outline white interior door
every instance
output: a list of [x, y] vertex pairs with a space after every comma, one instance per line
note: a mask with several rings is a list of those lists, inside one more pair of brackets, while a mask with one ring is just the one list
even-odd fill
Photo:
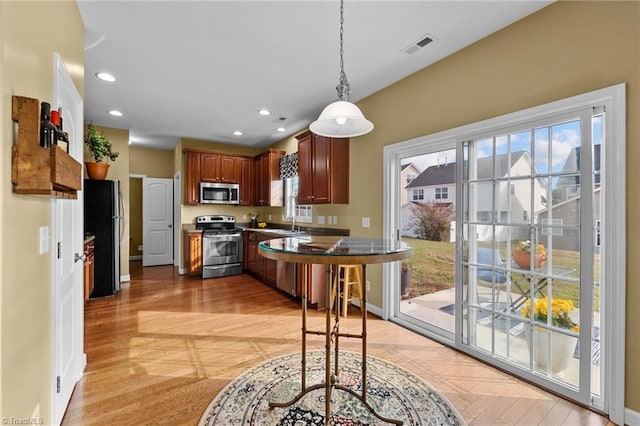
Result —
[[143, 197], [143, 266], [167, 265], [173, 263], [173, 179], [155, 178], [144, 178], [142, 187]]
[[[79, 191], [77, 200], [55, 200], [52, 204], [52, 332], [52, 378], [53, 390], [52, 407], [54, 424], [60, 424], [76, 382], [81, 378], [86, 361], [83, 353], [83, 265], [82, 258], [78, 259], [83, 253], [83, 192]], [[69, 154], [78, 161], [82, 163], [83, 131], [83, 102], [60, 57], [54, 54], [54, 85], [53, 108], [62, 107], [64, 128], [69, 134]]]

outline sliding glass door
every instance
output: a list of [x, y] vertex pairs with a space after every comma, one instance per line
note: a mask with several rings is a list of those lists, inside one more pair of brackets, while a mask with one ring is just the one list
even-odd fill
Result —
[[461, 146], [462, 156], [462, 236], [461, 259], [464, 294], [462, 306], [464, 317], [461, 342], [474, 350], [511, 364], [533, 374], [534, 380], [551, 382], [578, 399], [584, 399], [583, 387], [589, 390], [592, 376], [598, 372], [598, 347], [600, 327], [593, 321], [599, 311], [599, 261], [594, 232], [599, 210], [600, 175], [599, 171], [601, 144], [592, 134], [600, 134], [601, 120], [593, 118], [589, 109], [562, 117], [556, 117], [527, 126], [463, 142]]
[[[383, 315], [393, 321], [581, 403], [611, 414], [614, 421], [624, 418], [624, 355], [613, 349], [624, 346], [625, 224], [624, 121], [624, 86], [621, 85], [385, 147], [385, 237], [406, 240], [414, 247], [414, 257], [404, 265], [387, 265], [384, 269]], [[408, 285], [403, 276], [408, 269], [412, 275]], [[436, 224], [446, 222], [445, 231]]]

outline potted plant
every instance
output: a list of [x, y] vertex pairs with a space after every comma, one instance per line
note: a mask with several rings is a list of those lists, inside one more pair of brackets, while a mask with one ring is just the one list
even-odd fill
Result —
[[515, 263], [522, 268], [530, 268], [532, 256], [534, 261], [534, 267], [538, 268], [544, 265], [547, 259], [546, 250], [542, 243], [532, 244], [530, 240], [520, 241], [511, 254]]
[[409, 295], [410, 286], [412, 277], [413, 266], [410, 260], [403, 260], [401, 264], [401, 286], [400, 290], [401, 294], [401, 297], [405, 297]]
[[[539, 326], [533, 326], [533, 342], [530, 333], [530, 327], [526, 327], [529, 350], [534, 349], [534, 360], [537, 367], [546, 372], [549, 364], [548, 357], [549, 344], [551, 344], [552, 351], [551, 358], [551, 372], [558, 377], [562, 377], [563, 373], [575, 351], [577, 340], [577, 336], [555, 332]], [[579, 327], [568, 314], [576, 308], [570, 299], [552, 299], [545, 298], [535, 299], [532, 305], [528, 299], [521, 311], [521, 315], [528, 320], [532, 316], [535, 323], [548, 324], [556, 327], [570, 330], [575, 334], [579, 333]], [[551, 319], [548, 318], [548, 312], [551, 312]]]
[[87, 173], [90, 179], [104, 180], [106, 177], [109, 167], [108, 160], [114, 161], [119, 156], [119, 152], [113, 151], [112, 142], [106, 137], [102, 131], [99, 133], [91, 122], [87, 128], [87, 134], [85, 135], [84, 142], [89, 151], [92, 162], [86, 162]]

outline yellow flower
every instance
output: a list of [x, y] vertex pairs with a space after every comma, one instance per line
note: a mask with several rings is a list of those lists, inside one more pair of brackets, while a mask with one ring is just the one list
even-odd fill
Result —
[[[551, 299], [551, 325], [558, 327], [567, 328], [577, 333], [579, 330], [579, 326], [570, 318], [569, 313], [576, 309], [572, 301], [567, 299]], [[535, 321], [543, 323], [547, 323], [549, 305], [549, 301], [546, 297], [541, 299], [535, 299], [533, 306], [533, 316]], [[530, 318], [531, 312], [531, 304], [528, 299], [521, 311], [521, 315], [526, 318]]]

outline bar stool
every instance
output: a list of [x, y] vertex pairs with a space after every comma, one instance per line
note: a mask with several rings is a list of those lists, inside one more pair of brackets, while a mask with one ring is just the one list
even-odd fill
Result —
[[359, 300], [361, 309], [363, 309], [363, 292], [361, 274], [361, 265], [338, 265], [336, 274], [334, 280], [330, 305], [330, 309], [333, 309], [333, 305], [337, 297], [341, 298], [342, 315], [346, 318], [349, 302], [355, 298]]

